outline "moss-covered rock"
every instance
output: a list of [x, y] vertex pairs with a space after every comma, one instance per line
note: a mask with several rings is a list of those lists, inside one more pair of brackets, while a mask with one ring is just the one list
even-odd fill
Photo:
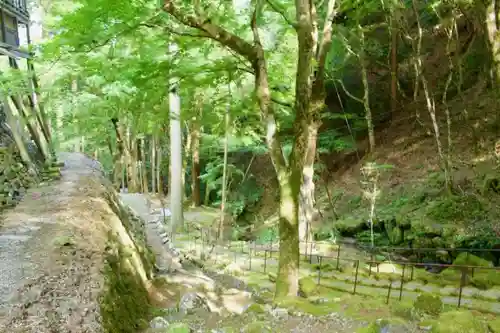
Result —
[[243, 333], [272, 333], [272, 331], [268, 324], [264, 322], [254, 322], [245, 326], [242, 330]]
[[166, 330], [166, 333], [190, 333], [191, 331], [190, 327], [186, 324], [182, 323], [174, 323], [170, 325], [169, 326]]
[[500, 318], [498, 318], [494, 320], [489, 322], [488, 325], [488, 327], [491, 332], [492, 333], [500, 333]]
[[488, 329], [486, 324], [482, 322], [475, 316], [469, 311], [449, 311], [451, 312], [446, 312], [441, 315], [436, 322], [431, 331], [433, 333], [488, 333]]
[[263, 305], [257, 303], [253, 303], [247, 308], [246, 312], [249, 313], [261, 314], [266, 312], [266, 311]]
[[478, 271], [476, 270], [474, 277], [470, 280], [470, 284], [471, 284], [477, 288], [482, 290], [486, 290], [491, 288], [495, 286], [500, 286], [500, 273], [496, 270], [486, 270]]
[[372, 323], [365, 327], [363, 327], [357, 330], [356, 333], [378, 333], [382, 332], [383, 329], [389, 325], [389, 322], [386, 320], [379, 320], [377, 321]]
[[305, 297], [309, 297], [314, 295], [317, 289], [317, 285], [315, 280], [313, 278], [309, 277], [304, 277], [299, 280], [299, 291], [301, 296]]
[[427, 293], [423, 293], [418, 296], [413, 305], [413, 310], [416, 316], [428, 316], [437, 317], [442, 312], [443, 308], [443, 302], [439, 296]]
[[452, 263], [455, 265], [471, 266], [488, 267], [493, 267], [493, 263], [489, 261], [479, 257], [467, 252], [461, 252]]
[[380, 333], [380, 327], [375, 323], [371, 323], [371, 324], [365, 327], [360, 328], [355, 332], [358, 333]]

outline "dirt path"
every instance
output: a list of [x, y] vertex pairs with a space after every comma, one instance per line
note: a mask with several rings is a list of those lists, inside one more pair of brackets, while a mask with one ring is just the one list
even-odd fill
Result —
[[59, 157], [65, 164], [60, 181], [55, 182], [30, 189], [23, 200], [14, 208], [3, 215], [0, 224], [0, 332], [10, 333], [19, 332], [100, 332], [98, 297], [103, 284], [103, 277], [101, 273], [106, 236], [106, 220], [112, 213], [102, 196], [106, 190], [98, 163], [82, 154], [74, 153], [62, 153]]

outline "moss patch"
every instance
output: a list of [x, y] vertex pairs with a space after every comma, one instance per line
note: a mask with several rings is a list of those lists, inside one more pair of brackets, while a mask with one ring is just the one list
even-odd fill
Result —
[[190, 333], [190, 328], [187, 324], [181, 323], [176, 323], [172, 324], [167, 328], [166, 333]]
[[269, 326], [264, 322], [254, 322], [249, 324], [241, 330], [245, 333], [270, 333], [272, 332]]
[[414, 303], [414, 310], [416, 314], [421, 315], [426, 315], [436, 317], [434, 316], [439, 316], [443, 309], [443, 302], [439, 296], [427, 293], [423, 293], [418, 296]]
[[454, 265], [472, 266], [487, 267], [491, 267], [494, 265], [489, 261], [481, 258], [466, 252], [464, 252], [459, 254], [453, 262]]
[[472, 312], [468, 311], [449, 311], [451, 312], [446, 312], [441, 315], [432, 329], [431, 333], [489, 333], [486, 325], [474, 316]]
[[102, 320], [102, 325], [105, 332], [110, 333], [135, 333], [139, 330], [147, 327], [151, 306], [148, 296], [148, 293], [141, 280], [131, 268], [127, 261], [127, 256], [122, 246], [111, 235], [109, 248], [112, 249], [107, 253], [105, 267], [105, 291], [101, 297], [100, 302], [100, 309]]
[[309, 297], [315, 294], [315, 293], [317, 289], [317, 285], [313, 278], [309, 277], [304, 277], [299, 280], [299, 290], [301, 295], [305, 297]]
[[500, 333], [500, 318], [498, 318], [494, 320], [489, 322], [488, 325], [489, 328], [492, 333]]

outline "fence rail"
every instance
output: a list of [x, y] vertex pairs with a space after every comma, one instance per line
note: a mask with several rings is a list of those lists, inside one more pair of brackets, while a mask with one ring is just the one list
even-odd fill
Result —
[[[348, 246], [352, 249], [352, 244], [335, 244], [335, 255], [330, 255], [318, 253], [314, 253], [313, 249], [324, 242], [301, 242], [301, 248], [305, 247], [305, 251], [300, 252], [300, 259], [311, 264], [315, 263], [316, 274], [311, 276], [316, 279], [317, 285], [322, 285], [322, 279], [325, 275], [327, 264], [331, 264], [336, 271], [341, 271], [344, 262], [350, 263], [354, 271], [352, 279], [352, 294], [356, 294], [360, 283], [360, 268], [366, 264], [368, 268], [368, 278], [373, 274], [378, 274], [379, 265], [388, 262], [375, 259], [375, 252], [393, 252], [389, 250], [400, 250], [418, 252], [435, 252], [440, 251], [474, 253], [487, 252], [500, 253], [500, 249], [468, 249], [464, 248], [440, 249], [424, 249], [379, 247], [369, 248], [366, 254], [370, 256], [370, 259], [355, 259], [342, 257], [343, 253], [342, 249]], [[241, 268], [250, 271], [256, 271], [256, 258], [263, 259], [261, 271], [267, 275], [270, 263], [279, 251], [279, 245], [271, 243], [265, 244], [258, 244], [254, 242], [241, 242], [237, 245], [216, 243], [210, 229], [189, 228], [185, 231], [189, 239], [193, 241], [195, 249], [201, 245], [200, 256], [214, 255], [214, 262], [217, 263], [220, 255], [228, 255], [233, 256], [233, 262], [237, 261], [238, 254], [247, 256], [248, 267]], [[401, 266], [401, 274], [391, 273], [395, 277], [399, 275], [398, 279], [390, 279], [387, 287], [386, 303], [389, 303], [393, 291], [396, 287], [398, 292], [397, 298], [401, 301], [403, 297], [405, 284], [414, 280], [415, 268], [426, 267], [455, 268], [459, 284], [456, 304], [459, 309], [463, 304], [463, 292], [469, 278], [473, 278], [477, 271], [494, 271], [500, 275], [500, 267], [487, 267], [481, 266], [415, 262], [407, 260], [390, 260], [391, 264]], [[362, 245], [360, 250], [367, 250]], [[384, 288], [384, 286], [371, 287], [376, 288]], [[500, 312], [500, 307], [499, 309], [491, 312]]]

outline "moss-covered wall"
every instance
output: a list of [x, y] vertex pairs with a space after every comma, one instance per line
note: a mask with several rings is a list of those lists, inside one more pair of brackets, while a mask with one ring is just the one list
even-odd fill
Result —
[[135, 333], [147, 326], [150, 312], [150, 302], [148, 296], [148, 291], [142, 279], [128, 259], [130, 255], [117, 237], [110, 233], [104, 273], [105, 275], [105, 291], [102, 295], [100, 303], [100, 307], [103, 331], [109, 333]]
[[105, 268], [105, 289], [101, 298], [101, 313], [103, 329], [108, 333], [134, 333], [147, 327], [151, 306], [148, 294], [154, 261], [154, 256], [147, 243], [144, 221], [134, 216], [128, 208], [121, 205], [117, 193], [109, 186], [106, 199], [114, 212], [118, 217], [115, 221], [110, 222], [111, 229], [108, 238]]

